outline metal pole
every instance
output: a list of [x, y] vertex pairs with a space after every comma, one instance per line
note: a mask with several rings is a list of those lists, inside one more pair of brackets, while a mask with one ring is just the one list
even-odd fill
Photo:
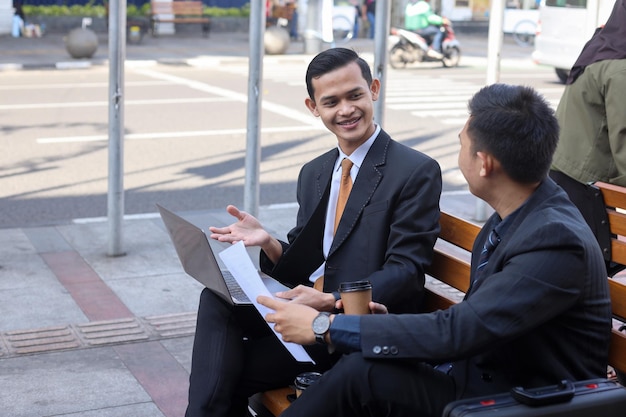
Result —
[[304, 53], [313, 55], [322, 52], [321, 23], [321, 0], [308, 0], [306, 14], [306, 29], [304, 33]]
[[126, 0], [111, 0], [109, 7], [109, 137], [108, 149], [109, 153], [108, 193], [107, 206], [109, 233], [108, 256], [120, 256], [125, 254], [122, 247], [122, 225], [124, 213], [123, 160], [124, 100], [124, 69], [126, 34]]
[[249, 51], [250, 55], [249, 62], [248, 94], [247, 111], [247, 136], [245, 166], [244, 205], [244, 210], [254, 216], [258, 216], [259, 205], [260, 147], [260, 117], [264, 47], [265, 15], [265, 1], [252, 1], [251, 5], [249, 33]]
[[388, 35], [390, 32], [390, 22], [391, 0], [378, 0], [376, 4], [375, 35], [374, 76], [379, 79], [381, 83], [381, 87], [378, 99], [374, 104], [374, 118], [377, 124], [384, 126], [386, 86], [387, 62], [388, 55], [387, 46]]
[[[499, 82], [500, 76], [500, 66], [501, 52], [503, 40], [504, 0], [493, 0], [491, 6], [489, 27], [488, 40], [488, 55], [486, 83], [488, 85]], [[477, 198], [475, 209], [475, 220], [484, 222], [487, 218], [487, 210], [488, 206], [486, 202]]]
[[500, 77], [500, 65], [501, 53], [503, 38], [504, 0], [493, 0], [491, 6], [489, 27], [488, 40], [488, 55], [487, 76], [486, 81], [487, 85], [497, 83]]

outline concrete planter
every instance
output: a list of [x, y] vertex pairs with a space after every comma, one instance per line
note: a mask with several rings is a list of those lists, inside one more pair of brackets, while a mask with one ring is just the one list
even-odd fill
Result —
[[71, 56], [76, 59], [91, 58], [98, 48], [98, 38], [94, 31], [80, 27], [71, 30], [65, 38], [65, 43], [66, 49]]

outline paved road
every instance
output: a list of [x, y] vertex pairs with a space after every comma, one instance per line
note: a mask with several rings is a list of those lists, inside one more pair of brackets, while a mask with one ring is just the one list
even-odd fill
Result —
[[[155, 64], [144, 60], [130, 60], [126, 72], [124, 164], [127, 214], [153, 213], [156, 201], [182, 211], [221, 208], [229, 203], [242, 204], [246, 142], [247, 59], [241, 56], [199, 55], [196, 48], [195, 58], [187, 58], [182, 65]], [[64, 223], [71, 219], [106, 216], [108, 161], [108, 66], [95, 65], [86, 70], [5, 72], [0, 80], [0, 123], [8, 152], [4, 154], [0, 182], [1, 214], [0, 227], [31, 226]], [[467, 55], [458, 69], [443, 69], [438, 63], [402, 70], [391, 70], [387, 73], [385, 127], [398, 140], [436, 158], [442, 164], [446, 191], [465, 190], [465, 183], [456, 166], [457, 134], [465, 119], [467, 99], [485, 82], [485, 39], [473, 37], [465, 41]], [[305, 94], [303, 76], [309, 56], [292, 53], [282, 56], [267, 56], [264, 64], [261, 173], [261, 205], [293, 202], [298, 169], [307, 160], [334, 145], [334, 140], [302, 104]], [[534, 66], [529, 59], [530, 50], [505, 43], [501, 81], [535, 85], [556, 105], [562, 89], [549, 69]], [[360, 43], [364, 56], [372, 61], [371, 44]], [[161, 46], [165, 58], [174, 50], [173, 45]], [[180, 47], [180, 54], [191, 54], [192, 47]]]

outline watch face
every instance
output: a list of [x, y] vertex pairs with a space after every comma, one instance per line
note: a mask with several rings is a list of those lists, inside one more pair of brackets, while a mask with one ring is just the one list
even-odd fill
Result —
[[320, 313], [314, 320], [312, 324], [313, 330], [315, 334], [321, 335], [327, 332], [330, 326], [330, 319], [328, 313]]

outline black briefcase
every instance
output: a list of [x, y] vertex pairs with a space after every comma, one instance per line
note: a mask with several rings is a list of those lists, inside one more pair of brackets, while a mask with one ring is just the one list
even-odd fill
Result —
[[611, 380], [603, 379], [595, 379], [576, 382], [563, 381], [557, 385], [532, 389], [514, 388], [508, 393], [458, 400], [447, 405], [444, 410], [443, 417], [484, 417], [489, 416], [508, 417], [626, 417], [626, 388]]

